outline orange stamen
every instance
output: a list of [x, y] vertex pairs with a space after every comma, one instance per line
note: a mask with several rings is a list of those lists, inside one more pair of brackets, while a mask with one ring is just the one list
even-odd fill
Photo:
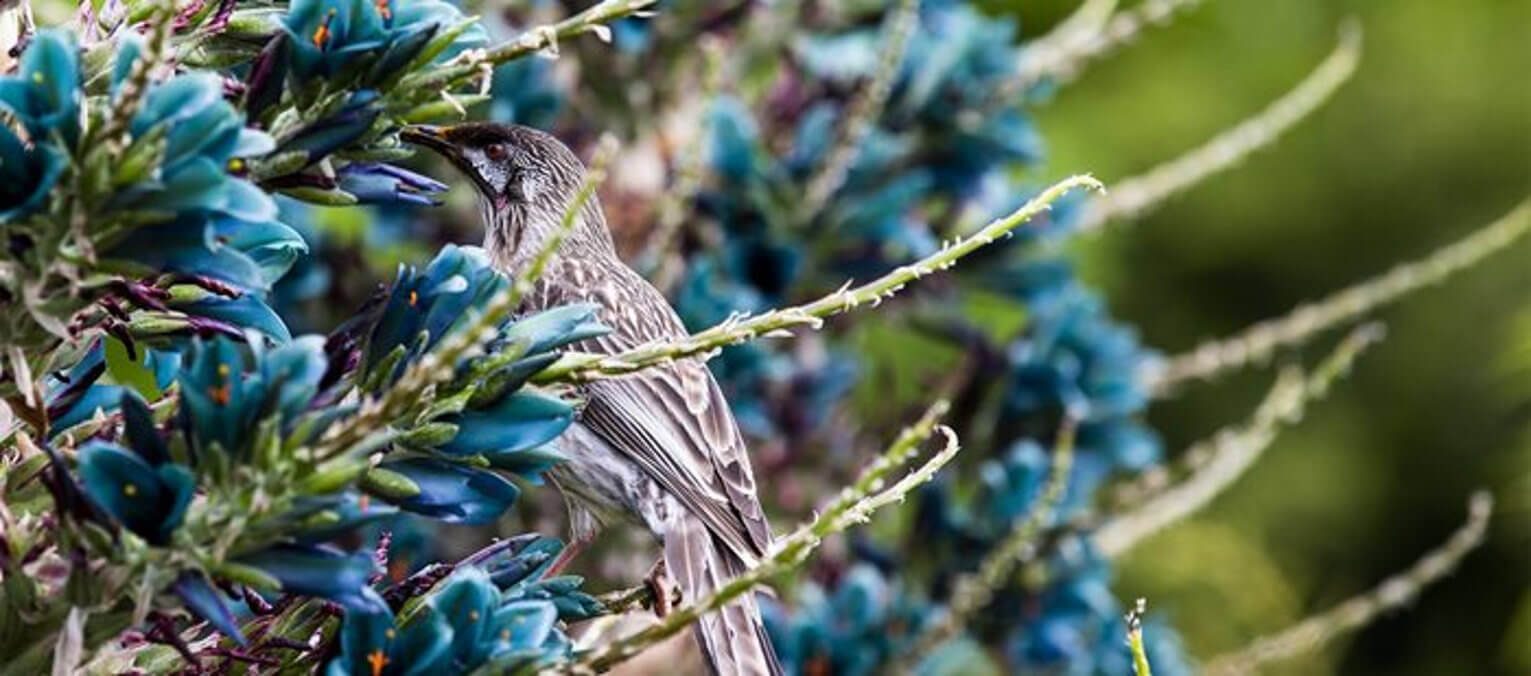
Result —
[[331, 38], [330, 24], [337, 14], [337, 10], [331, 9], [329, 13], [323, 20], [312, 36], [312, 41], [316, 48], [322, 48], [327, 41]]
[[227, 405], [231, 398], [231, 387], [228, 383], [221, 386], [208, 388], [208, 394], [215, 404], [220, 405]]
[[417, 305], [418, 300], [418, 296], [417, 292], [412, 290], [409, 295], [409, 305], [413, 307]]
[[376, 7], [379, 13], [385, 22], [391, 22], [392, 17], [390, 4], [390, 0], [376, 0]]
[[390, 662], [381, 650], [375, 650], [367, 655], [366, 659], [371, 667], [373, 676], [381, 676], [384, 666]]

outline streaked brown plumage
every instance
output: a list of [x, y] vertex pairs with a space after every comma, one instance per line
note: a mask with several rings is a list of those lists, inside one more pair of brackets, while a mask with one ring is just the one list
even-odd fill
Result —
[[[760, 559], [771, 545], [771, 531], [759, 503], [745, 446], [726, 400], [702, 359], [690, 358], [661, 367], [582, 385], [580, 394], [587, 403], [558, 445], [568, 460], [550, 473], [569, 505], [574, 548], [614, 521], [633, 521], [645, 526], [663, 542], [663, 563], [688, 599], [698, 599]], [[583, 180], [584, 167], [569, 149], [550, 135], [525, 127], [471, 122], [448, 128], [414, 128], [404, 138], [440, 152], [471, 178], [477, 187], [486, 231], [485, 247], [502, 270], [511, 274], [526, 267], [557, 227]], [[600, 318], [613, 332], [577, 345], [575, 350], [611, 354], [653, 341], [686, 336], [685, 327], [660, 293], [618, 258], [598, 200], [592, 197], [582, 208], [575, 225], [520, 309], [533, 311], [574, 302], [594, 302], [601, 306]], [[754, 599], [747, 596], [698, 622], [696, 635], [713, 671], [722, 674], [780, 674]]]

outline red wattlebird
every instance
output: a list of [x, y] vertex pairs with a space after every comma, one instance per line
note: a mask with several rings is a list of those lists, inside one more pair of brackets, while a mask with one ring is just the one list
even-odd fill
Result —
[[[566, 554], [576, 551], [606, 525], [631, 521], [647, 527], [663, 544], [662, 564], [687, 599], [698, 600], [766, 554], [773, 535], [760, 505], [746, 449], [727, 401], [702, 359], [689, 357], [661, 367], [579, 385], [586, 403], [558, 444], [566, 460], [549, 473], [569, 505], [572, 536]], [[401, 137], [442, 154], [473, 181], [479, 196], [487, 249], [502, 273], [523, 270], [559, 228], [584, 180], [585, 167], [568, 148], [551, 135], [525, 127], [487, 123], [469, 123], [450, 127], [411, 127]], [[618, 258], [599, 201], [592, 196], [578, 211], [574, 225], [519, 310], [529, 312], [575, 302], [595, 302], [601, 307], [600, 320], [614, 330], [574, 346], [581, 351], [612, 354], [646, 343], [681, 338], [688, 333], [660, 292]], [[708, 663], [719, 674], [781, 674], [754, 597], [747, 595], [698, 621], [695, 632]]]

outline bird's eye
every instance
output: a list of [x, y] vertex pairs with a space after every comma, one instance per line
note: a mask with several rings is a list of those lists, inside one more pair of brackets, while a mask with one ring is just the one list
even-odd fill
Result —
[[505, 146], [499, 143], [489, 144], [485, 149], [485, 154], [489, 159], [497, 161], [502, 160], [507, 156], [507, 152]]

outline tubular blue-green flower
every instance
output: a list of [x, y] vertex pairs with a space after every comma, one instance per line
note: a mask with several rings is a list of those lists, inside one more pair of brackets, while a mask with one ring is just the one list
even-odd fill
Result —
[[49, 143], [57, 133], [71, 148], [78, 141], [80, 126], [81, 77], [77, 45], [73, 33], [64, 29], [52, 28], [39, 31], [31, 40], [21, 57], [18, 75], [0, 77], [0, 103], [20, 121], [34, 143]]
[[223, 97], [222, 79], [211, 73], [195, 71], [152, 86], [129, 127], [136, 140], [142, 140], [153, 131], [163, 130], [165, 146], [155, 179], [125, 187], [110, 203], [115, 208], [172, 213], [188, 210], [202, 210], [220, 213], [248, 222], [272, 221], [277, 215], [276, 205], [267, 194], [250, 183], [228, 172], [241, 166], [242, 158], [261, 156], [271, 151], [275, 145], [267, 134], [244, 126], [244, 118]]
[[215, 444], [225, 453], [241, 453], [253, 436], [255, 425], [260, 421], [276, 415], [286, 425], [293, 423], [306, 409], [316, 393], [327, 366], [322, 337], [306, 336], [268, 350], [256, 350], [254, 368], [247, 368], [244, 356], [234, 342], [223, 337], [192, 343], [179, 377], [183, 427], [196, 453], [209, 453]]
[[369, 551], [347, 554], [328, 546], [318, 545], [281, 545], [238, 558], [237, 563], [258, 568], [280, 582], [282, 591], [294, 594], [319, 597], [332, 600], [350, 610], [361, 613], [386, 612], [387, 606], [370, 586], [369, 581], [378, 570], [376, 561]]
[[54, 145], [41, 143], [28, 147], [7, 127], [0, 124], [0, 224], [17, 221], [42, 207], [67, 163], [67, 156]]
[[266, 292], [308, 248], [302, 237], [291, 228], [275, 220], [247, 221], [230, 217], [191, 212], [182, 215], [170, 223], [139, 228], [105, 253], [105, 257], [131, 261], [152, 270], [203, 276], [223, 282], [239, 289], [260, 292]]
[[190, 610], [241, 646], [246, 646], [247, 642], [223, 596], [202, 574], [195, 572], [185, 572], [178, 577], [172, 588]]
[[458, 425], [459, 432], [438, 450], [454, 455], [484, 454], [492, 459], [496, 456], [511, 455], [537, 447], [555, 438], [573, 422], [573, 407], [561, 400], [532, 392], [516, 392], [489, 406], [466, 410], [461, 413], [445, 417], [443, 421]]
[[330, 77], [360, 57], [385, 45], [387, 38], [377, 6], [368, 0], [294, 0], [282, 25], [288, 36], [289, 52], [294, 73], [301, 77]]
[[363, 90], [352, 93], [346, 102], [336, 112], [301, 129], [279, 147], [282, 152], [305, 152], [309, 163], [315, 162], [351, 144], [368, 132], [383, 110], [378, 92], [374, 90]]
[[420, 488], [420, 492], [411, 498], [390, 500], [402, 509], [450, 523], [485, 524], [494, 522], [516, 501], [520, 491], [516, 485], [492, 472], [432, 458], [409, 458], [402, 460], [384, 462], [379, 467], [404, 475]]
[[365, 162], [347, 164], [337, 175], [338, 188], [356, 196], [361, 204], [391, 204], [400, 203], [427, 206], [438, 206], [442, 202], [435, 196], [448, 190], [448, 186], [425, 176], [389, 164]]
[[343, 621], [340, 634], [341, 653], [326, 666], [324, 673], [328, 676], [424, 676], [451, 671], [453, 630], [446, 617], [438, 613], [422, 613], [403, 628], [396, 627], [394, 616], [384, 607], [372, 612], [347, 612]]
[[132, 449], [98, 439], [88, 442], [79, 450], [79, 471], [85, 492], [95, 503], [125, 528], [155, 545], [167, 544], [174, 530], [181, 524], [196, 487], [195, 478], [185, 466], [170, 462], [145, 404], [132, 392], [124, 392], [121, 399], [125, 422], [129, 428], [128, 439], [135, 444]]

